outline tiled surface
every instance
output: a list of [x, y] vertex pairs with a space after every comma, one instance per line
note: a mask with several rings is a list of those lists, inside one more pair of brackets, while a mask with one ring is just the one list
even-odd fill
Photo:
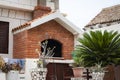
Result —
[[31, 73], [31, 76], [32, 80], [46, 80], [47, 69], [41, 69], [43, 68], [35, 70], [34, 69]]
[[32, 18], [32, 13], [31, 12], [21, 11], [9, 9], [0, 8], [0, 16], [3, 17], [11, 18], [14, 19], [12, 18], [16, 19], [29, 20], [33, 19]]

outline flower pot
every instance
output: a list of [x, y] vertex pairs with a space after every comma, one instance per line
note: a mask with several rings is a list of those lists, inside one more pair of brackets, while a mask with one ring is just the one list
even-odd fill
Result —
[[107, 73], [106, 71], [105, 74], [105, 75], [103, 80], [115, 80], [115, 76], [114, 73], [115, 75], [114, 66], [112, 65], [108, 65], [106, 68]]
[[103, 80], [105, 73], [106, 72], [92, 72], [92, 74], [91, 75], [93, 80]]
[[119, 65], [115, 67], [115, 80], [120, 80], [120, 65]]
[[74, 78], [75, 77], [82, 77], [82, 76], [84, 69], [83, 67], [76, 67], [71, 69], [73, 69]]
[[6, 80], [6, 74], [2, 72], [0, 72], [0, 80]]
[[12, 70], [10, 71], [6, 74], [6, 80], [18, 80], [18, 77], [19, 71]]
[[31, 76], [32, 80], [46, 80], [47, 68], [37, 68], [39, 69], [35, 69], [31, 71]]

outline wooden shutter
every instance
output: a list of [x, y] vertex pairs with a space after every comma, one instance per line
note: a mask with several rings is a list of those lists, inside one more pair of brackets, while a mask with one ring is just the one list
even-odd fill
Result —
[[0, 21], [0, 54], [8, 54], [8, 46], [9, 32], [9, 22], [4, 22]]

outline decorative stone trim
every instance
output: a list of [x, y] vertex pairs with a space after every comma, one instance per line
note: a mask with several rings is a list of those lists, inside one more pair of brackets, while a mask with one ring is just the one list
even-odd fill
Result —
[[32, 12], [22, 11], [14, 10], [10, 9], [0, 8], [0, 17], [5, 17], [15, 19], [22, 20], [26, 20], [27, 21], [32, 20]]
[[31, 76], [32, 80], [46, 80], [47, 68], [36, 68], [38, 69], [33, 69], [31, 72]]
[[103, 80], [105, 73], [103, 72], [92, 72], [92, 79], [95, 80]]
[[79, 77], [73, 77], [75, 78], [71, 78], [71, 80], [87, 80], [85, 78]]

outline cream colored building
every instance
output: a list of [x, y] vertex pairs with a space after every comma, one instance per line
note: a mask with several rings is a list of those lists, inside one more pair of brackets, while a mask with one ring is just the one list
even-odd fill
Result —
[[[2, 55], [4, 57], [12, 58], [13, 50], [13, 36], [12, 29], [25, 23], [26, 22], [30, 21], [31, 19], [32, 21], [32, 15], [34, 8], [36, 5], [40, 5], [42, 4], [46, 6], [51, 7], [53, 11], [59, 9], [59, 0], [0, 0], [0, 20], [1, 24], [6, 23], [7, 23], [9, 27], [8, 26], [9, 31], [7, 44], [8, 43], [7, 49], [8, 47], [8, 51], [4, 52], [0, 51], [0, 55]], [[3, 43], [7, 43], [5, 42], [0, 42]], [[2, 48], [2, 45], [1, 46]]]
[[120, 33], [120, 4], [119, 4], [117, 5], [116, 5], [102, 9], [102, 10], [99, 14], [95, 15], [97, 16], [93, 18], [84, 28], [85, 31], [94, 30], [110, 30], [119, 31]]
[[[55, 11], [59, 13], [57, 14], [61, 13], [59, 11], [59, 0], [0, 0], [0, 25], [4, 25], [5, 23], [6, 27], [7, 28], [3, 27], [6, 29], [0, 29], [2, 34], [0, 36], [2, 35], [2, 37], [0, 37], [0, 40], [2, 39], [1, 43], [0, 44], [1, 44], [0, 47], [0, 56], [6, 57], [8, 58], [12, 58], [13, 56], [13, 44], [14, 46], [13, 36], [12, 29], [13, 29], [29, 21], [33, 20], [33, 11], [35, 7], [35, 6], [39, 5], [46, 6], [51, 8], [54, 13]], [[74, 42], [76, 46], [76, 44], [77, 36], [75, 36], [75, 42]], [[72, 24], [67, 20], [67, 24], [70, 25]], [[77, 28], [77, 30], [81, 32], [82, 31]], [[63, 23], [65, 22], [61, 22], [61, 24]], [[76, 28], [73, 26], [72, 26], [72, 27]], [[5, 39], [3, 38], [4, 36], [5, 38]], [[64, 14], [63, 16], [65, 16]]]

